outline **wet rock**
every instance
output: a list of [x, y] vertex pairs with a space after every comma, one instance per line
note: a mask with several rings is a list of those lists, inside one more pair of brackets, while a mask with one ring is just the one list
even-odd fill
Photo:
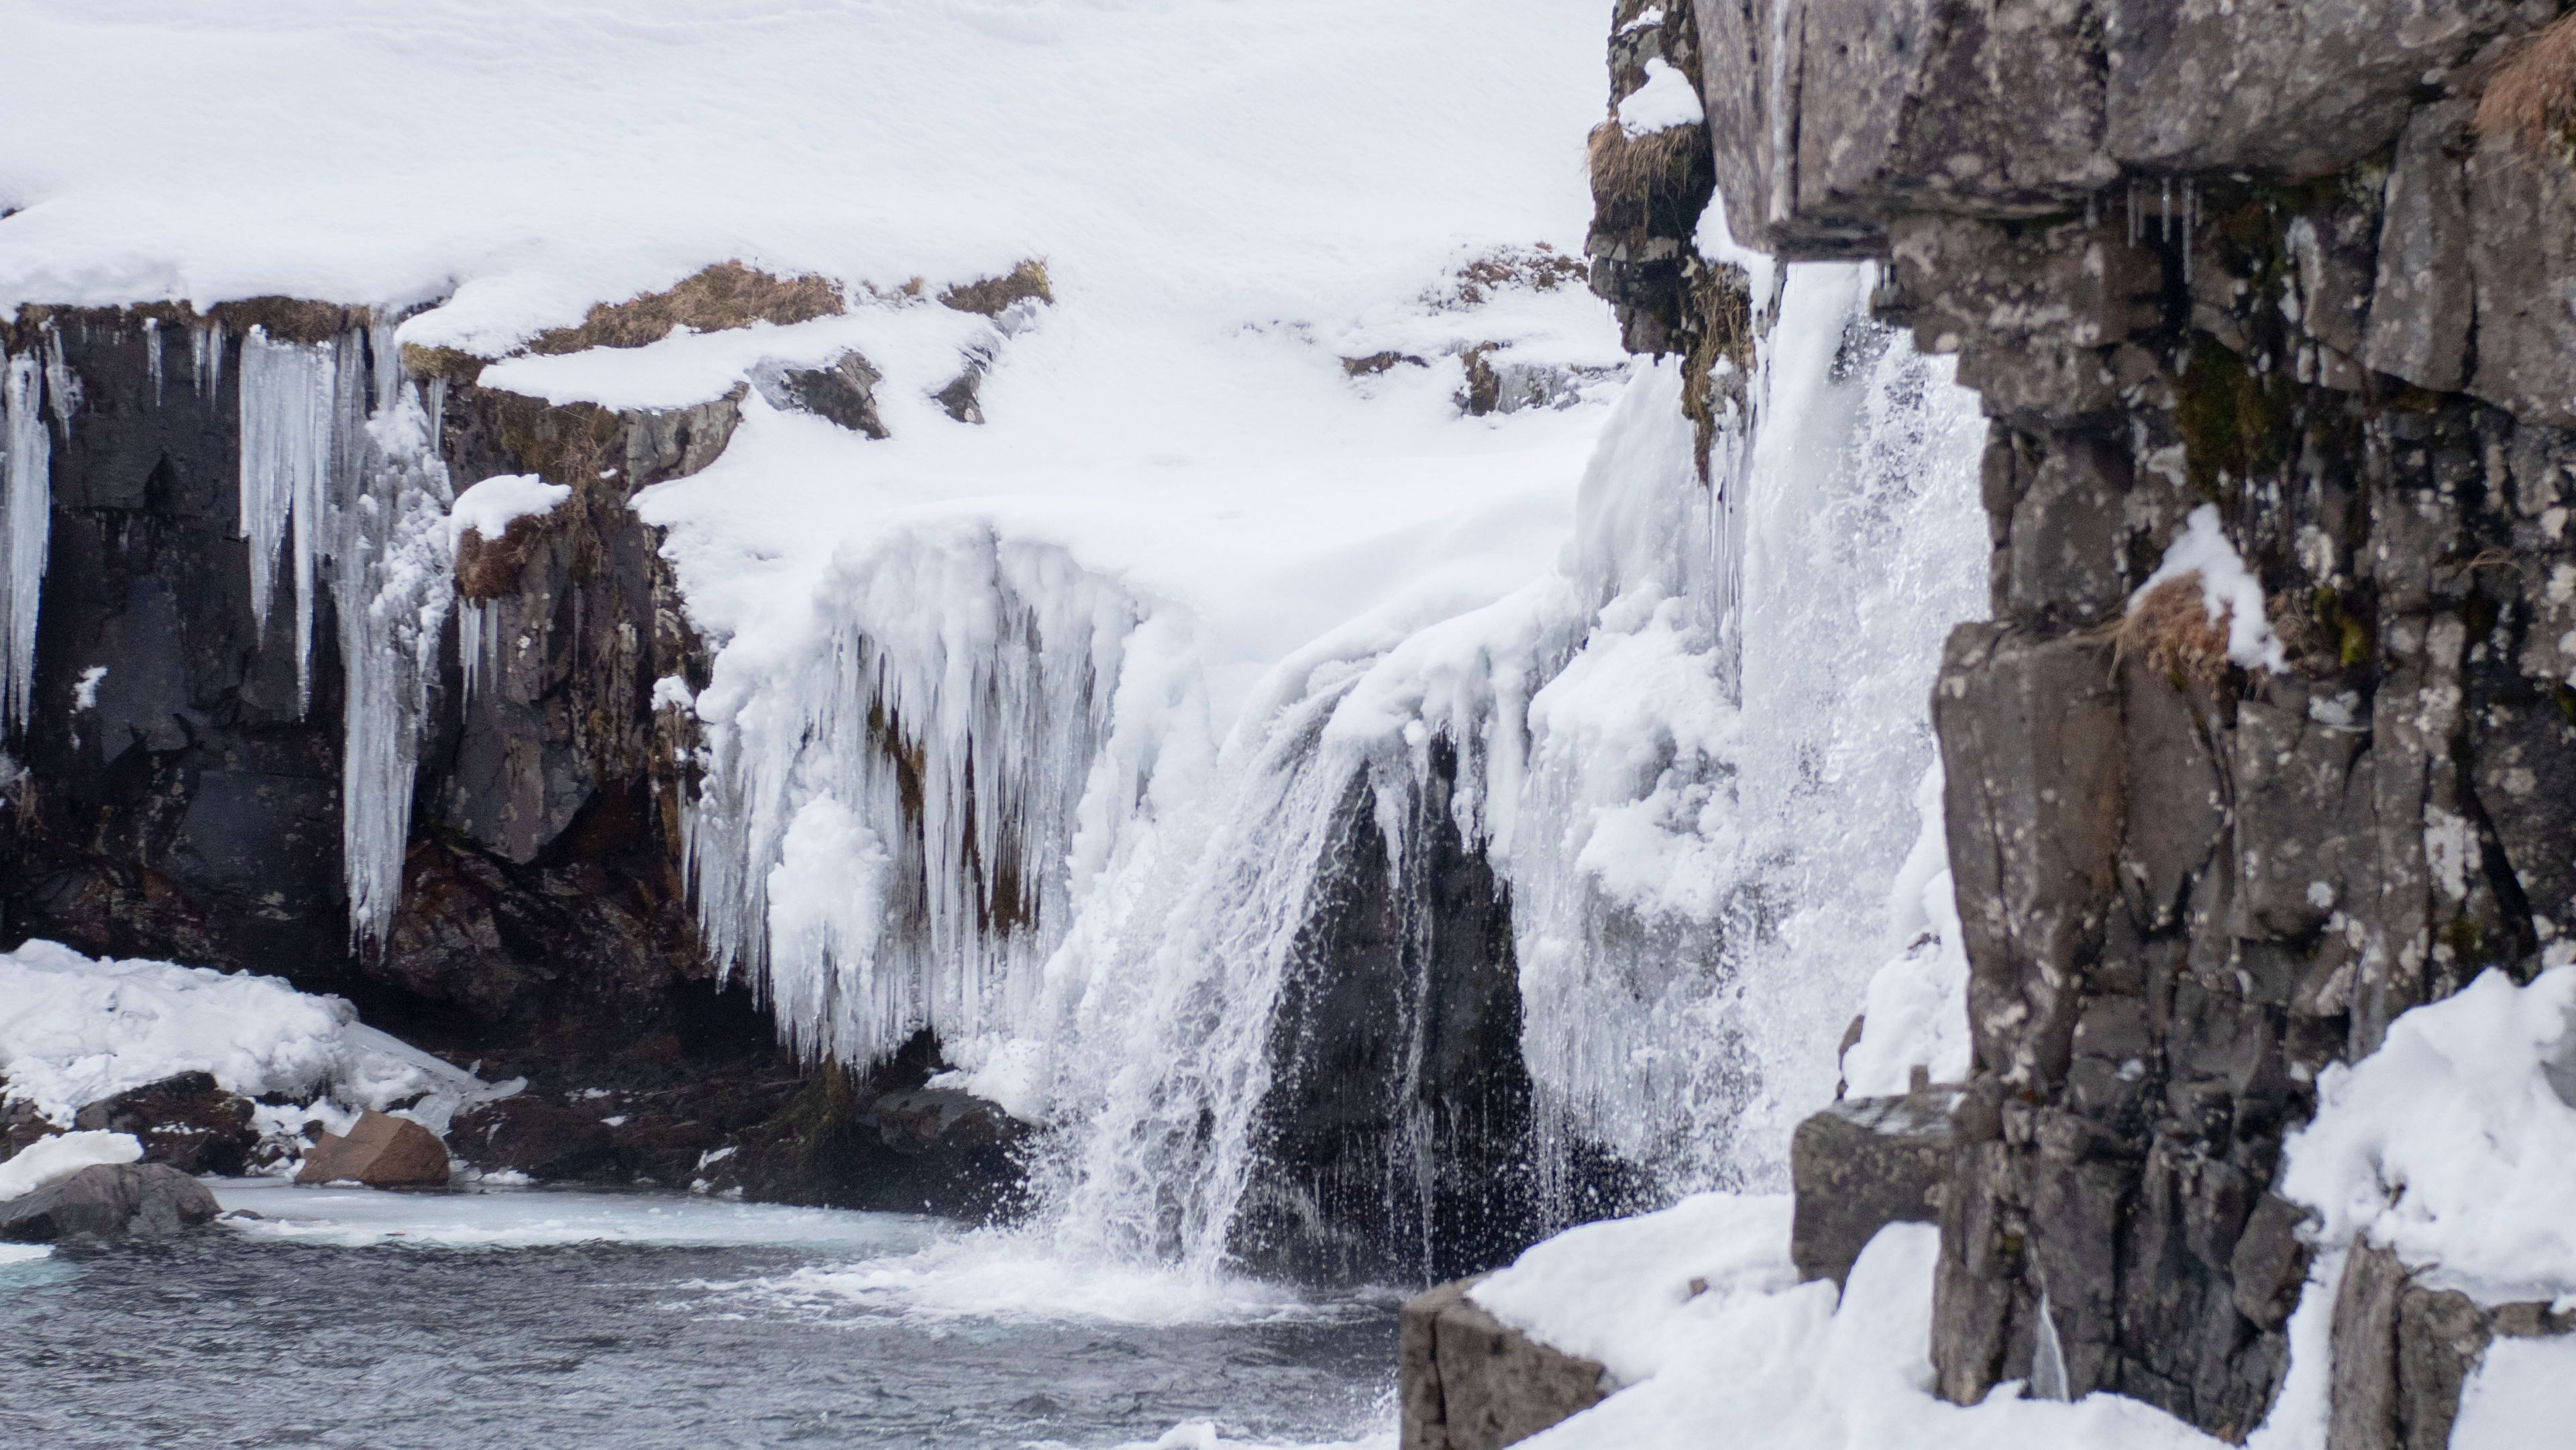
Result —
[[1446, 1283], [1406, 1302], [1400, 1315], [1399, 1364], [1402, 1450], [1494, 1450], [1527, 1438], [1599, 1402], [1608, 1394], [1601, 1365], [1542, 1345], [1504, 1324], [1466, 1299], [1474, 1278]]
[[417, 1122], [370, 1110], [344, 1136], [325, 1133], [307, 1155], [295, 1181], [303, 1185], [353, 1181], [375, 1188], [442, 1186], [450, 1179], [447, 1147], [438, 1136]]
[[449, 1133], [461, 1157], [478, 1169], [520, 1172], [542, 1181], [631, 1178], [615, 1136], [597, 1107], [568, 1105], [526, 1093], [478, 1107], [458, 1116]]
[[1790, 1253], [1802, 1280], [1830, 1279], [1840, 1287], [1868, 1241], [1890, 1222], [1938, 1222], [1938, 1187], [1948, 1176], [1955, 1141], [1949, 1119], [1960, 1093], [1929, 1090], [1908, 1096], [1841, 1100], [1802, 1122], [1792, 1136], [1791, 1169], [1795, 1200]]
[[75, 1120], [75, 1128], [130, 1133], [142, 1143], [144, 1163], [166, 1163], [190, 1175], [235, 1176], [244, 1172], [260, 1137], [252, 1122], [253, 1105], [248, 1099], [223, 1091], [209, 1074], [192, 1071], [82, 1107]]
[[116, 1237], [132, 1234], [163, 1235], [212, 1221], [220, 1210], [211, 1192], [190, 1176], [164, 1163], [94, 1164], [0, 1206], [0, 1241], [51, 1242], [77, 1236]]

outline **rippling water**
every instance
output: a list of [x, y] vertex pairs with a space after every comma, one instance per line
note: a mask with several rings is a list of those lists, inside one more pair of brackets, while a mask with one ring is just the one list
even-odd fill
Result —
[[223, 1183], [218, 1198], [264, 1215], [169, 1240], [62, 1246], [47, 1258], [0, 1263], [0, 1444], [91, 1446], [679, 1446], [1096, 1447], [1157, 1441], [1178, 1426], [1211, 1421], [1228, 1441], [1305, 1444], [1379, 1435], [1390, 1425], [1395, 1299], [1378, 1294], [1319, 1299], [1247, 1282], [1217, 1284], [1052, 1258], [1026, 1238], [947, 1231], [921, 1219], [635, 1195], [544, 1193], [408, 1195]]

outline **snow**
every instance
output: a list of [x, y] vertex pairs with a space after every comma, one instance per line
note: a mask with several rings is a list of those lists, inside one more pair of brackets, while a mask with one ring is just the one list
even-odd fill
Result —
[[52, 1252], [52, 1245], [0, 1244], [0, 1269], [11, 1265], [31, 1262], [48, 1258]]
[[97, 1131], [77, 1131], [40, 1138], [0, 1163], [0, 1204], [28, 1194], [58, 1179], [94, 1165], [132, 1163], [141, 1159], [143, 1148], [132, 1134]]
[[2518, 1450], [2559, 1440], [2576, 1420], [2576, 1336], [2530, 1339], [2510, 1338], [2493, 1341], [2462, 1389], [2460, 1411], [2449, 1440], [2450, 1450]]
[[2287, 1141], [2279, 1191], [2319, 1212], [2318, 1240], [2331, 1245], [2364, 1238], [2429, 1271], [2429, 1281], [2489, 1303], [2555, 1298], [2576, 1291], [2576, 1223], [2565, 1206], [2576, 1199], [2576, 1114], [2551, 1081], [2576, 1062], [2569, 1012], [2576, 1009], [2576, 967], [2559, 967], [2521, 987], [2492, 969], [2451, 997], [2412, 1009], [2393, 1021], [2380, 1049], [2357, 1063], [2332, 1065], [2319, 1075], [2317, 1117]]
[[1920, 1450], [2013, 1450], [2030, 1445], [2079, 1445], [2091, 1450], [2213, 1450], [2220, 1443], [2139, 1402], [2099, 1393], [2071, 1403], [2021, 1398], [2008, 1386], [1977, 1406], [1954, 1406], [1933, 1397], [1929, 1334], [1939, 1231], [1925, 1224], [1891, 1224], [1866, 1246], [1839, 1297], [1828, 1281], [1799, 1284], [1788, 1256], [1789, 1205], [1784, 1197], [1695, 1196], [1664, 1212], [1585, 1226], [1543, 1243], [1469, 1292], [1478, 1305], [1546, 1344], [1602, 1362], [1617, 1391], [1598, 1405], [1520, 1443], [1534, 1450], [1657, 1450], [1739, 1442], [1756, 1426], [1761, 1444], [1786, 1450], [1871, 1450], [1897, 1444]]
[[459, 492], [449, 513], [452, 541], [460, 541], [469, 531], [489, 540], [499, 540], [516, 519], [547, 514], [570, 497], [571, 489], [566, 485], [548, 483], [536, 475], [501, 475], [484, 479]]
[[1706, 120], [1698, 90], [1689, 77], [1660, 57], [1649, 57], [1643, 64], [1644, 84], [1619, 102], [1616, 116], [1623, 131], [1632, 138], [1674, 128], [1698, 125]]
[[345, 1000], [300, 994], [277, 978], [188, 968], [157, 961], [91, 959], [55, 943], [35, 939], [0, 957], [0, 998], [13, 1009], [0, 1019], [0, 1069], [9, 1099], [28, 1103], [55, 1124], [67, 1126], [81, 1106], [185, 1072], [207, 1071], [225, 1090], [248, 1097], [280, 1095], [303, 1099], [326, 1093], [352, 1107], [379, 1108], [426, 1093], [428, 1100], [407, 1111], [443, 1133], [447, 1114], [472, 1099], [507, 1095], [515, 1086], [488, 1084], [359, 1022]]
[[2287, 668], [2283, 645], [2269, 625], [2261, 583], [2246, 567], [2240, 554], [2226, 536], [2216, 504], [2202, 504], [2187, 517], [2185, 531], [2171, 543], [2158, 567], [2131, 597], [2129, 609], [2136, 610], [2149, 593], [2167, 581], [2197, 574], [2210, 623], [2227, 622], [2229, 659], [2242, 668], [2284, 673]]
[[1890, 907], [1899, 930], [1919, 933], [1906, 949], [1870, 978], [1862, 1035], [1842, 1057], [1842, 1072], [1849, 1094], [1859, 1098], [1909, 1092], [1914, 1067], [1921, 1066], [1932, 1083], [1965, 1083], [1970, 1068], [1972, 1047], [1965, 1008], [1969, 969], [1952, 876], [1948, 868], [1942, 805], [1943, 776], [1937, 763], [1926, 772], [1914, 799], [1922, 830], [1904, 866], [1899, 869]]

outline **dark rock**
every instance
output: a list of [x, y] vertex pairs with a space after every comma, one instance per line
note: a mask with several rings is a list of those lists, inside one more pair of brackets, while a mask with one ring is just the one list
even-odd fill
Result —
[[253, 1104], [247, 1099], [223, 1091], [209, 1074], [192, 1071], [82, 1107], [75, 1120], [75, 1128], [134, 1134], [142, 1144], [144, 1163], [166, 1163], [190, 1175], [233, 1176], [243, 1173], [260, 1138], [252, 1123]]
[[1401, 1313], [1398, 1335], [1402, 1450], [1493, 1450], [1527, 1438], [1598, 1403], [1608, 1393], [1601, 1365], [1540, 1344], [1503, 1324], [1466, 1298], [1476, 1279], [1449, 1282], [1407, 1301]]
[[352, 1181], [379, 1188], [445, 1185], [449, 1179], [449, 1154], [440, 1138], [418, 1122], [369, 1109], [345, 1136], [325, 1133], [307, 1155], [294, 1180], [301, 1185]]
[[459, 1115], [449, 1131], [460, 1157], [479, 1169], [517, 1171], [539, 1180], [630, 1179], [634, 1171], [621, 1158], [616, 1137], [597, 1108], [573, 1106], [524, 1093], [475, 1107]]
[[884, 377], [861, 353], [851, 350], [833, 362], [817, 368], [791, 368], [768, 364], [753, 373], [753, 385], [773, 407], [818, 415], [844, 428], [879, 441], [890, 436], [880, 416], [874, 390]]
[[1842, 1100], [1802, 1122], [1792, 1136], [1791, 1167], [1795, 1203], [1790, 1252], [1802, 1280], [1831, 1279], [1839, 1288], [1863, 1249], [1880, 1229], [1893, 1222], [1938, 1222], [1938, 1186], [1948, 1178], [1955, 1141], [1949, 1118], [1961, 1095], [1955, 1092], [1930, 1091], [1899, 1097]]
[[0, 1206], [0, 1241], [51, 1242], [82, 1235], [114, 1237], [131, 1234], [164, 1235], [212, 1221], [220, 1210], [211, 1192], [189, 1175], [165, 1164], [93, 1164]]

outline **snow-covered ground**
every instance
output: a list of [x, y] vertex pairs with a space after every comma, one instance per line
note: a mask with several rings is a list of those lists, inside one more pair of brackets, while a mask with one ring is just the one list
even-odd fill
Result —
[[[1744, 1442], [1741, 1426], [1764, 1425], [1761, 1445], [1846, 1450], [1900, 1444], [1912, 1447], [2082, 1446], [2086, 1450], [2179, 1450], [2221, 1443], [2139, 1402], [2101, 1393], [2070, 1403], [2033, 1398], [2015, 1381], [1975, 1406], [1952, 1406], [1933, 1396], [1929, 1338], [1938, 1231], [1930, 1225], [1894, 1224], [1871, 1241], [1838, 1298], [1830, 1282], [1799, 1283], [1789, 1256], [1790, 1200], [1711, 1192], [1655, 1214], [1579, 1227], [1539, 1245], [1470, 1292], [1477, 1304], [1545, 1343], [1599, 1361], [1619, 1390], [1601, 1404], [1526, 1442], [1536, 1450], [1602, 1450]], [[2555, 968], [2523, 988], [2491, 971], [2458, 995], [2402, 1014], [2377, 1053], [2322, 1075], [2318, 1118], [2289, 1139], [2281, 1191], [2318, 1215], [2304, 1231], [2320, 1251], [2290, 1328], [2292, 1367], [2271, 1416], [2246, 1442], [2257, 1450], [2322, 1450], [2326, 1439], [2328, 1319], [2346, 1250], [2361, 1241], [2390, 1249], [2428, 1281], [2491, 1304], [2576, 1297], [2576, 1231], [2566, 1207], [2576, 1196], [2576, 967]], [[2554, 1443], [2575, 1410], [2576, 1338], [2497, 1341], [2469, 1379], [2452, 1445], [2465, 1450]]]
[[312, 1123], [343, 1131], [360, 1110], [406, 1103], [401, 1111], [442, 1133], [460, 1107], [517, 1092], [519, 1081], [493, 1084], [361, 1023], [346, 1000], [299, 993], [280, 979], [143, 960], [92, 959], [53, 942], [34, 940], [0, 958], [0, 1096], [29, 1105], [56, 1125], [68, 1127], [82, 1106], [186, 1072], [208, 1072], [224, 1090], [246, 1097], [284, 1098], [306, 1107], [261, 1105], [256, 1111], [262, 1131], [285, 1139]]

